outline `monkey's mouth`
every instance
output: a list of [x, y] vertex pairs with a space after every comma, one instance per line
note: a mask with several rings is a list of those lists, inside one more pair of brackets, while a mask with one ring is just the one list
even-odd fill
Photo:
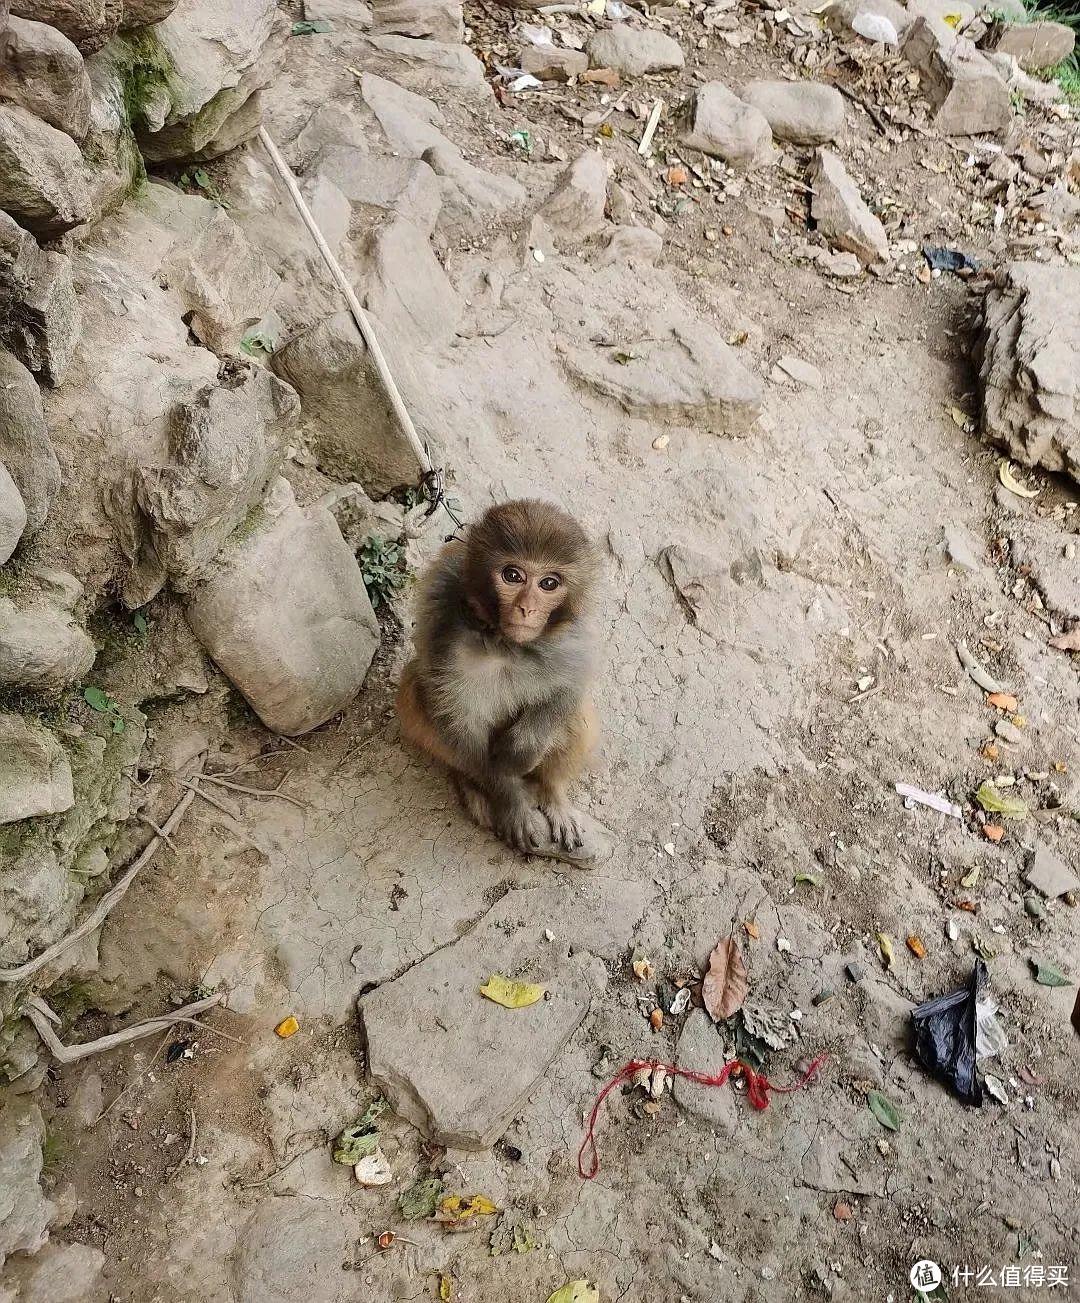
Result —
[[515, 623], [507, 622], [502, 625], [502, 632], [507, 639], [516, 644], [524, 644], [533, 641], [542, 630], [542, 625], [531, 623], [519, 622]]

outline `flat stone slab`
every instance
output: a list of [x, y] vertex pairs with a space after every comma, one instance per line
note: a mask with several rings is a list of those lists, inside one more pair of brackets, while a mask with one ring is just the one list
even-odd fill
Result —
[[[483, 1149], [494, 1144], [524, 1107], [534, 1087], [584, 1019], [592, 996], [579, 959], [568, 957], [566, 941], [547, 941], [544, 930], [563, 931], [568, 895], [566, 887], [555, 886], [509, 892], [461, 939], [435, 952], [396, 979], [358, 1001], [367, 1041], [369, 1075], [396, 1111], [435, 1142], [456, 1148]], [[478, 989], [494, 973], [546, 986], [546, 997], [525, 1009], [506, 1009], [481, 996]]]

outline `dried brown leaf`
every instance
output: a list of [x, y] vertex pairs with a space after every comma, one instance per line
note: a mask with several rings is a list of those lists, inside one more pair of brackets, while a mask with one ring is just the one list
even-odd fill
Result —
[[706, 1009], [714, 1021], [730, 1018], [742, 1005], [748, 991], [748, 977], [739, 947], [734, 938], [728, 938], [720, 941], [710, 955], [709, 967], [702, 984], [702, 998]]

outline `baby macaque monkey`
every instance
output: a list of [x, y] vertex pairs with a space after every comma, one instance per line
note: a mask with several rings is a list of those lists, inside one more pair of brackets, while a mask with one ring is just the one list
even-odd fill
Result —
[[588, 613], [598, 567], [592, 544], [578, 523], [559, 508], [538, 500], [517, 500], [494, 506], [463, 537], [446, 545], [422, 580], [415, 637], [416, 655], [404, 672], [398, 695], [398, 709], [403, 737], [447, 767], [469, 817], [520, 851], [587, 863], [595, 850], [587, 844], [582, 818], [567, 800], [567, 787], [579, 775], [596, 741], [595, 716], [587, 694], [593, 670], [595, 635]]

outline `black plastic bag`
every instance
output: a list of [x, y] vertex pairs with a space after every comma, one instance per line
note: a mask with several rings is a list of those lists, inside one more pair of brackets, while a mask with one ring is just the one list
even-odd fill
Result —
[[983, 960], [977, 959], [968, 987], [936, 998], [916, 1008], [911, 1014], [915, 1035], [915, 1055], [920, 1064], [935, 1076], [946, 1083], [964, 1103], [977, 1106], [983, 1102], [983, 1089], [976, 1072], [977, 1004], [987, 986], [988, 972]]
[[933, 270], [948, 271], [958, 273], [962, 271], [977, 271], [979, 264], [970, 256], [958, 250], [933, 246], [925, 244], [922, 251], [927, 263]]

